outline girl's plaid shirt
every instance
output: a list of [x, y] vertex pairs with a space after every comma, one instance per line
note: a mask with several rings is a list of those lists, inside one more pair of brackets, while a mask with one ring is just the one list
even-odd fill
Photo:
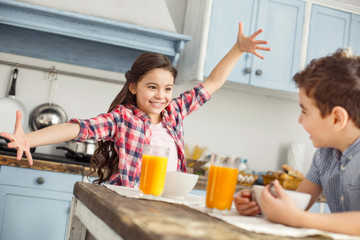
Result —
[[[80, 124], [80, 132], [75, 140], [79, 141], [83, 141], [90, 138], [97, 140], [107, 140], [114, 141], [119, 159], [119, 169], [116, 173], [112, 175], [108, 183], [123, 186], [132, 187], [139, 182], [141, 167], [141, 161], [143, 145], [150, 143], [152, 133], [150, 128], [151, 120], [148, 115], [138, 108], [132, 105], [127, 106], [119, 105], [114, 110], [109, 113], [101, 114], [95, 118], [87, 119], [71, 119], [69, 122]], [[170, 134], [173, 138], [177, 146], [178, 154], [178, 159], [177, 170], [186, 172], [186, 163], [184, 151], [184, 142], [183, 119], [193, 111], [196, 110], [211, 98], [207, 91], [203, 88], [202, 84], [199, 84], [192, 89], [181, 94], [178, 98], [174, 98], [162, 112], [164, 122]]]

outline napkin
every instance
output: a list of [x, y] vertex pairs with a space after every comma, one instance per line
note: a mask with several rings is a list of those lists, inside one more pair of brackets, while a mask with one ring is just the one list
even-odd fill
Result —
[[122, 196], [130, 198], [144, 199], [174, 203], [192, 206], [194, 207], [198, 206], [205, 207], [204, 203], [205, 203], [204, 197], [191, 194], [189, 194], [184, 198], [180, 199], [174, 198], [170, 198], [159, 196], [145, 195], [141, 194], [139, 190], [137, 189], [126, 187], [125, 187], [106, 184], [104, 186], [108, 188]]
[[205, 196], [200, 196], [192, 194], [189, 194], [182, 199], [169, 198], [160, 196], [142, 195], [138, 189], [112, 185], [103, 185], [122, 196], [130, 198], [144, 199], [174, 203], [181, 204], [198, 211], [202, 212], [219, 219], [232, 225], [248, 231], [259, 233], [281, 236], [296, 237], [302, 237], [320, 235], [328, 237], [335, 240], [349, 240], [360, 239], [360, 237], [353, 236], [328, 232], [315, 229], [301, 228], [296, 228], [271, 222], [262, 216], [243, 216], [239, 215], [234, 207], [224, 215], [216, 213], [209, 212], [205, 205]]
[[301, 228], [297, 228], [288, 226], [281, 224], [271, 222], [265, 218], [261, 216], [242, 216], [238, 214], [235, 208], [232, 208], [226, 216], [210, 214], [210, 215], [230, 224], [245, 230], [259, 233], [275, 235], [281, 236], [296, 237], [302, 237], [320, 235], [328, 237], [332, 239], [347, 240], [360, 239], [360, 237], [353, 236], [322, 231], [317, 229]]

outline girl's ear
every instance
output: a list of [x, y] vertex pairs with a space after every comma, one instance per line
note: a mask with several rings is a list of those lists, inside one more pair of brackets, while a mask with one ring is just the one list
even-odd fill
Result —
[[136, 93], [136, 87], [134, 83], [130, 83], [129, 86], [129, 90], [134, 96]]
[[349, 119], [349, 116], [347, 110], [340, 106], [335, 106], [332, 110], [331, 114], [333, 117], [333, 123], [337, 130], [341, 130], [345, 128], [348, 123]]

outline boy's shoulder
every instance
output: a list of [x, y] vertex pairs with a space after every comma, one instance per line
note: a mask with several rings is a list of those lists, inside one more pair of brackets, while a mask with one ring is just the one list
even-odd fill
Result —
[[335, 148], [329, 148], [331, 147], [325, 148], [318, 148], [315, 153], [314, 156], [314, 160], [321, 161], [326, 160], [328, 163], [330, 159], [339, 160], [342, 156], [346, 158], [353, 158], [355, 157], [360, 158], [360, 138], [358, 138], [358, 139], [345, 149], [344, 153]]

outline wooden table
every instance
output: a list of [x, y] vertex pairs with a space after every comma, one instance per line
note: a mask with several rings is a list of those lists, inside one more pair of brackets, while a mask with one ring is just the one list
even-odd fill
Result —
[[[118, 194], [103, 186], [81, 182], [77, 182], [74, 187], [74, 193], [75, 197], [72, 203], [67, 239], [104, 239], [108, 240], [113, 239], [187, 239], [268, 239], [278, 240], [293, 239], [294, 238], [254, 233], [236, 227], [208, 215], [187, 207], [183, 205], [150, 200], [126, 198]], [[296, 238], [299, 239], [326, 239], [320, 236], [316, 237]]]

